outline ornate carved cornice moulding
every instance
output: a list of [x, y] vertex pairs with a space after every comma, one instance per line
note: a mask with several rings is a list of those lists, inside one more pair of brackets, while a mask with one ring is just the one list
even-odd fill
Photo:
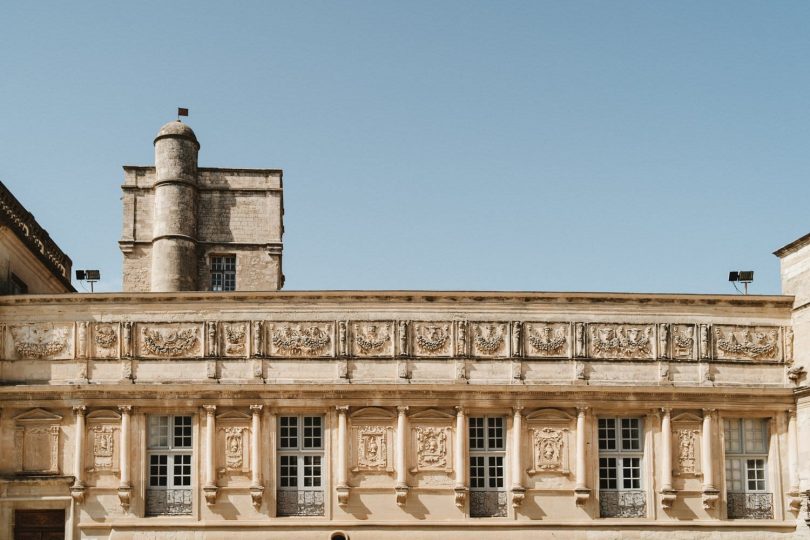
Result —
[[147, 359], [222, 358], [361, 358], [382, 359], [405, 358], [443, 358], [553, 360], [574, 359], [642, 361], [793, 364], [793, 331], [791, 327], [763, 324], [720, 324], [676, 322], [521, 320], [471, 320], [456, 318], [440, 320], [271, 320], [154, 322], [140, 321], [17, 322], [0, 325], [0, 349], [7, 360], [46, 360], [138, 358]]

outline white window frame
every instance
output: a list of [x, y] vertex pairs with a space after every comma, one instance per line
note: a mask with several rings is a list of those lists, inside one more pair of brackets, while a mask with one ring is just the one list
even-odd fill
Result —
[[[147, 427], [146, 440], [146, 498], [150, 496], [149, 491], [187, 490], [190, 502], [194, 486], [194, 463], [193, 459], [194, 439], [194, 415], [177, 415], [149, 414], [146, 419]], [[148, 513], [148, 515], [192, 515], [193, 507], [189, 501], [187, 511], [177, 512], [173, 511]], [[155, 475], [153, 467], [161, 467], [165, 467], [165, 475]], [[165, 476], [165, 485], [153, 484], [154, 480]], [[165, 458], [165, 464], [153, 463], [153, 458]], [[180, 433], [178, 441], [177, 429], [187, 430]], [[165, 435], [161, 435], [159, 430], [165, 427]], [[181, 468], [178, 475], [177, 467]], [[147, 499], [147, 510], [149, 505]]]
[[[636, 416], [599, 416], [596, 422], [596, 429], [598, 456], [598, 481], [600, 496], [600, 517], [645, 517], [646, 511], [645, 461], [644, 457], [645, 445], [645, 418]], [[605, 515], [607, 508], [612, 509], [615, 503], [616, 512]], [[609, 477], [604, 472], [613, 472]], [[643, 498], [643, 502], [639, 502], [639, 497]]]
[[[235, 254], [220, 254], [216, 255], [210, 255], [210, 276], [211, 290], [219, 292], [228, 291], [235, 291], [237, 286], [236, 279], [236, 271], [237, 263]], [[215, 276], [219, 277], [219, 284], [215, 286]], [[229, 265], [232, 261], [232, 267]]]
[[[325, 447], [326, 432], [325, 415], [317, 413], [302, 413], [298, 414], [279, 414], [277, 422], [277, 487], [278, 491], [295, 492], [321, 492], [325, 500], [327, 478], [326, 474]], [[285, 458], [293, 458], [296, 468], [296, 486], [284, 485], [287, 476], [282, 476]], [[306, 430], [316, 426], [306, 426], [308, 419], [318, 419], [319, 445], [307, 444], [307, 439], [313, 439], [313, 435], [307, 436]], [[286, 421], [291, 418], [296, 420], [295, 446], [285, 444], [290, 436], [283, 436]], [[319, 467], [319, 475], [306, 475], [307, 469], [313, 467]], [[305, 485], [308, 478], [318, 478], [318, 485]], [[307, 464], [307, 460], [320, 461], [317, 465], [313, 463]], [[311, 515], [286, 513], [278, 515]]]
[[[506, 493], [506, 464], [507, 420], [505, 416], [488, 415], [480, 416], [475, 415], [468, 418], [468, 450], [469, 454], [468, 469], [471, 492], [487, 492]], [[472, 508], [470, 517], [493, 517], [499, 514], [472, 516]], [[483, 469], [483, 474], [479, 476], [473, 467]], [[473, 465], [474, 460], [481, 460], [484, 465]], [[476, 485], [480, 479], [482, 486]], [[482, 430], [480, 438], [478, 430]], [[481, 425], [477, 425], [480, 421]]]
[[[770, 431], [768, 418], [724, 418], [724, 449], [727, 492], [738, 493], [769, 493], [768, 474], [768, 459]], [[740, 473], [738, 478], [734, 478], [732, 469], [734, 462], [738, 464]], [[758, 472], [762, 473], [754, 478], [749, 478], [749, 472]], [[761, 461], [761, 466], [751, 465], [752, 461]], [[755, 446], [755, 442], [762, 442], [760, 447]], [[734, 489], [735, 485], [741, 489]], [[752, 488], [752, 480], [755, 486]]]

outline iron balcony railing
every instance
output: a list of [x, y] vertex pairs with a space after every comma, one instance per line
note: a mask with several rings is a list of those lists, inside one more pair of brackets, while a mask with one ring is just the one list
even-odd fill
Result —
[[324, 491], [277, 490], [277, 515], [282, 516], [324, 516]]
[[507, 517], [507, 495], [506, 491], [470, 491], [470, 517]]
[[146, 496], [146, 515], [187, 515], [192, 513], [192, 491], [189, 487], [179, 489], [147, 489]]
[[600, 517], [605, 518], [629, 518], [646, 517], [646, 492], [634, 490], [632, 491], [600, 491], [599, 495], [600, 499]]
[[727, 510], [728, 518], [733, 519], [773, 519], [773, 495], [770, 493], [751, 493], [729, 492], [727, 495]]

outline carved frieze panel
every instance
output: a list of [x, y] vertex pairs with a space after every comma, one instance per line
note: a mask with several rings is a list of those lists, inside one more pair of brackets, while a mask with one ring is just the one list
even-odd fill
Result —
[[776, 361], [782, 359], [779, 327], [759, 326], [737, 326], [715, 325], [713, 329], [713, 346], [714, 358], [720, 360], [767, 360]]
[[11, 350], [9, 357], [21, 359], [69, 359], [73, 357], [74, 349], [74, 328], [72, 324], [37, 323], [9, 326]]
[[526, 416], [527, 427], [530, 435], [531, 453], [531, 467], [527, 472], [531, 474], [549, 473], [566, 475], [570, 473], [570, 433], [575, 421], [574, 417], [558, 409], [541, 409]]
[[414, 322], [410, 324], [412, 331], [412, 352], [413, 356], [433, 357], [445, 357], [452, 356], [453, 352], [453, 324], [446, 322], [430, 321], [432, 322]]
[[509, 323], [501, 322], [471, 322], [471, 352], [474, 357], [504, 357], [509, 356], [510, 339], [509, 330]]
[[120, 332], [119, 323], [96, 323], [92, 325], [91, 353], [94, 358], [116, 358], [119, 356], [120, 344]]
[[136, 327], [137, 345], [137, 352], [138, 356], [149, 358], [194, 358], [203, 356], [203, 338], [202, 325], [193, 323], [138, 323]]
[[369, 407], [355, 411], [351, 417], [350, 458], [352, 472], [379, 473], [389, 473], [394, 471], [394, 457], [393, 428], [394, 416], [392, 412], [381, 408]]
[[589, 336], [590, 356], [594, 358], [629, 359], [655, 359], [655, 330], [653, 325], [635, 324], [589, 324]]
[[249, 326], [247, 322], [225, 322], [221, 324], [221, 344], [220, 355], [226, 357], [246, 357], [248, 350], [248, 342]]
[[59, 443], [62, 417], [43, 409], [34, 409], [15, 417], [15, 472], [22, 473], [58, 474], [60, 470], [59, 461]]
[[672, 418], [672, 438], [673, 474], [677, 476], [693, 476], [698, 475], [702, 472], [701, 463], [701, 420], [699, 416], [688, 413], [684, 413]]
[[696, 329], [695, 325], [683, 324], [673, 324], [671, 327], [671, 357], [676, 360], [681, 359], [696, 359], [696, 347], [697, 343], [696, 334]]
[[392, 357], [394, 353], [394, 324], [390, 321], [379, 322], [375, 321], [369, 322], [354, 322], [352, 325], [352, 355], [360, 357]]
[[279, 357], [327, 357], [334, 356], [335, 351], [334, 336], [335, 330], [333, 322], [276, 322], [267, 324], [269, 334], [268, 355]]
[[524, 349], [527, 357], [540, 358], [569, 358], [571, 354], [570, 323], [538, 322], [527, 322], [523, 324], [524, 330]]

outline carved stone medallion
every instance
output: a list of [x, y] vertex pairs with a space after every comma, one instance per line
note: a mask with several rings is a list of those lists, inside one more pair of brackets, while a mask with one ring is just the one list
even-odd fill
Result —
[[531, 357], [559, 358], [564, 357], [568, 357], [570, 353], [569, 341], [568, 337], [570, 326], [568, 323], [555, 323], [527, 322], [524, 324], [525, 332], [525, 346], [526, 356]]
[[97, 323], [93, 327], [92, 332], [93, 336], [92, 343], [94, 357], [101, 358], [114, 358], [118, 356], [119, 343], [118, 330], [118, 324]]
[[654, 359], [654, 328], [650, 325], [612, 324], [595, 324], [589, 325], [590, 333], [590, 340], [591, 358], [636, 359]]
[[393, 323], [389, 322], [355, 322], [353, 325], [353, 337], [352, 352], [354, 356], [371, 356], [378, 357], [382, 356], [389, 357], [393, 355], [394, 348], [393, 329]]
[[297, 322], [295, 323], [274, 323], [270, 325], [270, 334], [269, 353], [274, 356], [291, 357], [309, 356], [313, 357], [332, 356], [333, 352], [334, 323]]
[[413, 326], [414, 356], [448, 356], [452, 354], [452, 343], [453, 339], [451, 323], [445, 322], [414, 322]]
[[779, 329], [775, 327], [751, 326], [714, 326], [714, 355], [718, 359], [753, 360], [777, 360], [781, 359], [779, 340]]
[[478, 357], [503, 357], [508, 355], [509, 341], [509, 323], [483, 322], [471, 323], [472, 329], [472, 355]]

